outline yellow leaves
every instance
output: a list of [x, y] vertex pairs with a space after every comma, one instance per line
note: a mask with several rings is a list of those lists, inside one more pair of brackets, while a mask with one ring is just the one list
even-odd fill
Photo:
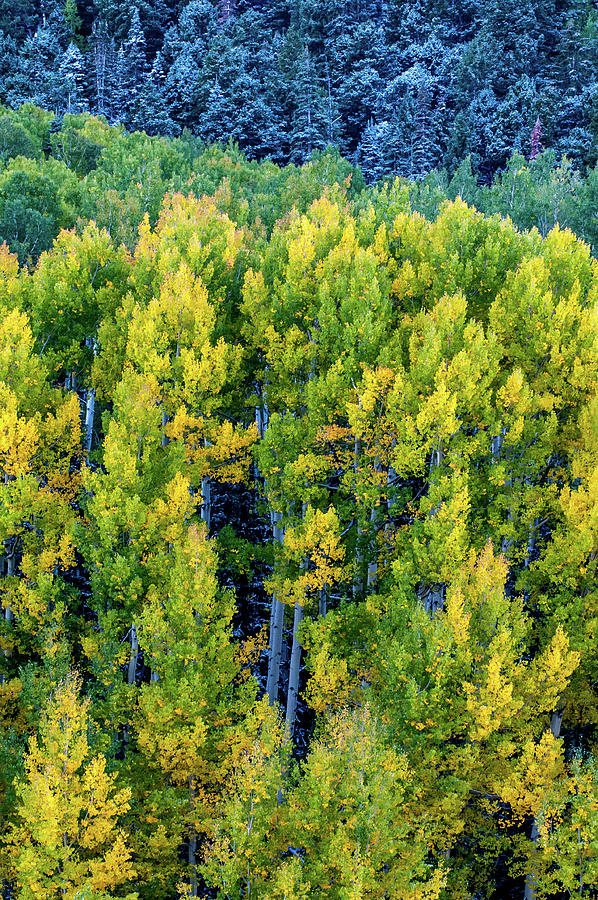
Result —
[[511, 648], [509, 644], [509, 636], [501, 631], [491, 646], [490, 655], [483, 684], [474, 685], [465, 681], [463, 686], [467, 699], [467, 710], [471, 717], [470, 732], [473, 740], [485, 740], [516, 712], [520, 705], [518, 701], [513, 699], [513, 686], [508, 668], [512, 663]]
[[202, 749], [207, 739], [207, 725], [199, 716], [191, 723], [187, 714], [181, 708], [178, 713], [175, 708], [162, 706], [156, 702], [154, 711], [151, 710], [152, 702], [151, 693], [147, 691], [142, 701], [142, 710], [148, 724], [140, 723], [138, 730], [138, 743], [143, 752], [154, 759], [164, 774], [177, 784], [184, 784], [201, 769], [203, 757]]
[[379, 420], [378, 410], [385, 401], [390, 390], [395, 380], [395, 371], [387, 367], [378, 367], [374, 369], [365, 369], [362, 383], [359, 388], [359, 394], [356, 402], [348, 403], [347, 407], [348, 419], [353, 432], [356, 437], [360, 438], [379, 429]]
[[113, 840], [106, 853], [104, 858], [91, 861], [89, 867], [90, 883], [93, 889], [100, 891], [104, 891], [112, 889], [126, 881], [134, 880], [137, 874], [131, 859], [131, 853], [126, 842], [126, 836], [122, 831], [111, 835]]
[[501, 783], [497, 784], [495, 788], [505, 802], [509, 803], [515, 815], [521, 819], [530, 815], [534, 816], [545, 803], [551, 787], [557, 784], [563, 770], [562, 742], [549, 731], [543, 733], [539, 741], [528, 740], [524, 745], [515, 770]]
[[456, 415], [457, 397], [449, 391], [444, 383], [440, 383], [430, 396], [422, 402], [416, 418], [416, 427], [420, 434], [424, 435], [437, 436], [442, 440], [449, 440], [460, 428]]
[[250, 677], [250, 666], [257, 664], [260, 654], [268, 647], [268, 628], [265, 623], [256, 634], [248, 638], [237, 646], [236, 651], [236, 657], [237, 663], [244, 671], [247, 677]]
[[357, 680], [350, 675], [346, 661], [332, 654], [330, 645], [324, 642], [311, 653], [311, 666], [312, 672], [305, 693], [306, 700], [310, 707], [317, 713], [322, 713], [341, 708], [349, 702], [352, 692], [357, 689]]
[[530, 392], [524, 374], [520, 368], [515, 368], [509, 375], [504, 386], [500, 388], [497, 394], [498, 399], [506, 410], [510, 410], [514, 407], [524, 413], [529, 409], [530, 401]]
[[219, 481], [229, 483], [243, 483], [248, 477], [252, 460], [251, 449], [260, 437], [255, 422], [246, 428], [233, 425], [229, 420], [225, 420], [216, 427], [209, 427], [210, 441], [203, 449], [203, 457], [205, 461], [205, 473]]
[[471, 614], [465, 611], [465, 601], [461, 588], [457, 585], [448, 590], [446, 605], [446, 614], [448, 626], [458, 647], [465, 648], [468, 646], [470, 636], [469, 629]]
[[28, 728], [28, 724], [21, 700], [22, 694], [22, 681], [18, 678], [14, 678], [4, 682], [0, 686], [0, 725], [7, 730], [10, 727], [14, 728], [17, 733], [24, 733]]
[[325, 513], [308, 505], [300, 525], [287, 527], [285, 531], [282, 552], [282, 562], [291, 568], [293, 573], [289, 576], [284, 568], [280, 571], [276, 571], [267, 583], [267, 589], [278, 595], [281, 601], [292, 605], [297, 602], [302, 605], [318, 591], [330, 586], [344, 577], [344, 550], [340, 537], [340, 525], [336, 511], [332, 506]]
[[580, 653], [570, 649], [569, 638], [560, 624], [556, 629], [554, 635], [542, 652], [537, 654], [529, 667], [529, 679], [528, 690], [535, 698], [536, 705], [548, 711], [556, 707], [558, 701], [568, 684], [571, 676], [580, 663]]
[[59, 684], [45, 712], [39, 740], [33, 738], [25, 762], [25, 778], [17, 784], [17, 819], [9, 831], [8, 843], [11, 848], [11, 874], [17, 885], [27, 885], [32, 891], [31, 871], [35, 871], [39, 887], [35, 896], [46, 896], [55, 878], [59, 878], [63, 889], [72, 893], [88, 884], [99, 890], [118, 886], [135, 874], [123, 834], [117, 828], [118, 818], [128, 811], [131, 793], [129, 789], [116, 791], [114, 776], [107, 774], [103, 755], [92, 757], [87, 740], [89, 701], [79, 701], [80, 680], [74, 676]]

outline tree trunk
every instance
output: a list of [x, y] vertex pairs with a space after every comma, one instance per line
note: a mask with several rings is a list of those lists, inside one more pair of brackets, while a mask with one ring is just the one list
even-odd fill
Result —
[[371, 529], [374, 545], [373, 557], [371, 557], [368, 563], [367, 576], [367, 589], [372, 592], [376, 588], [378, 567], [377, 544], [377, 524], [379, 516], [379, 508], [375, 506], [371, 509], [370, 520]]
[[[562, 704], [560, 704], [553, 713], [551, 717], [550, 729], [554, 738], [559, 738], [564, 712]], [[529, 871], [526, 877], [524, 892], [524, 900], [535, 900], [537, 895], [536, 880], [533, 870]], [[534, 846], [534, 852], [535, 854], [539, 836], [539, 829], [537, 819], [534, 819], [532, 826], [530, 838]]]
[[[272, 599], [269, 651], [269, 660], [267, 684], [267, 690], [269, 701], [272, 706], [277, 702], [279, 686], [284, 614], [284, 606], [274, 595]], [[272, 517], [273, 538], [275, 542], [282, 543], [283, 537], [283, 530], [280, 525], [282, 514], [273, 510]]]
[[130, 631], [130, 656], [128, 670], [127, 682], [130, 686], [135, 683], [139, 648], [138, 639], [135, 623], [133, 621]]
[[[355, 558], [356, 560], [356, 570], [353, 582], [353, 599], [355, 600], [359, 598], [363, 592], [363, 576], [362, 572], [363, 564], [363, 553], [361, 545], [362, 530], [359, 524], [359, 500], [356, 501], [357, 538]], [[362, 446], [359, 438], [355, 437], [354, 446], [354, 458], [353, 465], [355, 476], [359, 470], [360, 458]], [[359, 398], [359, 407], [361, 410], [361, 398]]]
[[[5, 542], [5, 547], [7, 547], [7, 552], [5, 556], [6, 562], [6, 577], [14, 577], [16, 570], [16, 542], [14, 539], [10, 548], [7, 546], [10, 542]], [[13, 621], [14, 615], [10, 605], [10, 600], [7, 600], [4, 612], [4, 617], [7, 622]]]
[[201, 484], [202, 498], [201, 517], [206, 525], [207, 534], [209, 535], [211, 522], [211, 480], [207, 477], [203, 477]]
[[[190, 826], [188, 846], [188, 862], [191, 869], [190, 876], [190, 896], [194, 897], [198, 897], [198, 891], [196, 866], [197, 836], [192, 826]], [[195, 802], [195, 792], [193, 784], [193, 777], [189, 776], [189, 796], [190, 808], [193, 809]]]
[[268, 408], [265, 403], [255, 408], [256, 424], [258, 429], [260, 440], [263, 440], [268, 426], [269, 416]]
[[[416, 592], [421, 604], [432, 619], [438, 611], [443, 609], [445, 597], [445, 583], [427, 583], [423, 582], [417, 587]], [[433, 470], [441, 465], [444, 458], [444, 449], [440, 446], [432, 451], [430, 463], [429, 476], [431, 478]], [[436, 515], [440, 507], [438, 506], [431, 510], [428, 514], [431, 519]]]
[[95, 399], [96, 393], [94, 388], [89, 388], [86, 393], [85, 433], [85, 448], [89, 456], [91, 450], [93, 438], [93, 429], [95, 410]]
[[291, 658], [290, 661], [289, 676], [285, 722], [288, 734], [292, 741], [296, 717], [297, 702], [298, 696], [301, 655], [302, 648], [299, 641], [298, 634], [298, 630], [304, 615], [304, 607], [300, 604], [295, 602], [293, 626]]
[[322, 588], [319, 593], [318, 606], [318, 612], [320, 617], [324, 618], [327, 613], [327, 593], [325, 588]]

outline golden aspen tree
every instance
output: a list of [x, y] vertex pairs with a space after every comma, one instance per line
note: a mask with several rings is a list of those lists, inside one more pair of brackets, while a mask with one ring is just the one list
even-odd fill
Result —
[[[428, 838], [439, 854], [452, 849], [457, 858], [448, 881], [456, 892], [460, 880], [478, 877], [467, 869], [467, 857], [458, 864], [461, 837], [502, 849], [507, 837], [500, 824], [522, 824], [542, 794], [545, 775], [541, 764], [534, 769], [528, 787], [523, 786], [520, 772], [526, 757], [547, 732], [552, 712], [579, 662], [579, 654], [571, 649], [564, 631], [558, 627], [543, 649], [528, 662], [525, 649], [534, 640], [532, 624], [524, 612], [521, 597], [507, 597], [504, 590], [507, 568], [504, 558], [496, 557], [489, 545], [477, 558], [473, 554], [449, 585], [445, 608], [431, 618], [412, 594], [399, 592], [373, 598], [367, 607], [311, 625], [308, 641], [317, 664], [309, 692], [320, 710], [328, 708], [328, 672], [334, 671], [337, 655], [346, 671], [345, 704], [354, 704], [366, 697], [393, 731], [393, 742], [402, 748], [411, 766], [419, 805], [429, 813]], [[340, 655], [337, 648], [350, 642], [356, 647]], [[524, 794], [522, 799], [512, 793], [514, 785]], [[482, 854], [472, 865], [484, 865]], [[554, 745], [560, 759], [559, 740]]]
[[[289, 749], [283, 726], [274, 708], [264, 698], [252, 711], [245, 721], [243, 731], [239, 732], [232, 750], [232, 766], [230, 776], [223, 790], [220, 812], [204, 851], [204, 861], [200, 867], [201, 876], [220, 898], [239, 898], [244, 896], [277, 897], [283, 886], [289, 891], [297, 889], [298, 872], [285, 870], [285, 875], [279, 872], [275, 860], [287, 850], [289, 843], [286, 832], [287, 818], [285, 808], [280, 806], [281, 786], [281, 773], [288, 769]], [[299, 900], [305, 893], [287, 895]]]
[[[49, 700], [40, 727], [39, 738], [33, 736], [25, 761], [25, 776], [18, 782], [15, 815], [5, 840], [11, 852], [11, 875], [18, 900], [46, 900], [63, 897], [72, 900], [83, 892], [96, 900], [108, 900], [114, 890], [135, 877], [130, 851], [118, 822], [129, 808], [130, 792], [128, 788], [118, 789], [114, 775], [107, 771], [103, 754], [94, 754], [88, 739], [89, 700], [80, 700], [81, 683], [77, 676], [70, 675], [58, 685]], [[137, 895], [127, 894], [131, 900]]]
[[151, 589], [139, 622], [140, 645], [155, 677], [141, 687], [135, 723], [136, 742], [143, 757], [167, 782], [179, 789], [179, 826], [187, 847], [188, 864], [185, 868], [189, 893], [197, 897], [198, 846], [200, 838], [213, 832], [234, 763], [235, 748], [248, 726], [247, 715], [255, 702], [256, 684], [241, 665], [237, 648], [231, 640], [231, 623], [235, 600], [229, 593], [218, 590], [215, 574], [215, 558], [203, 526], [191, 525], [182, 539], [173, 541], [172, 560], [164, 555], [164, 565], [169, 566], [164, 585]]
[[73, 565], [74, 551], [70, 531], [77, 514], [74, 508], [80, 481], [81, 442], [78, 400], [50, 387], [46, 379], [47, 370], [34, 353], [34, 341], [27, 316], [17, 310], [4, 310], [1, 315], [0, 334], [0, 473], [0, 539], [2, 543], [4, 576], [0, 588], [4, 622], [4, 664], [17, 666], [20, 652], [27, 654], [38, 644], [40, 651], [51, 630], [56, 629], [57, 646], [65, 612], [63, 589], [60, 576]]
[[420, 808], [418, 817], [413, 817], [409, 799], [415, 792], [414, 777], [406, 757], [385, 741], [385, 729], [369, 706], [365, 705], [352, 711], [343, 711], [328, 721], [302, 767], [302, 776], [296, 789], [289, 794], [287, 811], [289, 836], [302, 861], [302, 881], [331, 898], [362, 900], [383, 895], [392, 898], [437, 900], [441, 895], [447, 879], [441, 863], [431, 864], [428, 857], [428, 839], [425, 826], [427, 815], [425, 808]]

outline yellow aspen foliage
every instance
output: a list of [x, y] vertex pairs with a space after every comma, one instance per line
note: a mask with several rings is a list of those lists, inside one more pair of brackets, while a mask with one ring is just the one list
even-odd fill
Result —
[[445, 884], [444, 867], [430, 865], [428, 861], [428, 844], [422, 827], [427, 812], [421, 808], [418, 823], [405, 816], [403, 809], [409, 798], [413, 776], [406, 759], [384, 740], [385, 730], [367, 705], [350, 712], [345, 710], [328, 719], [302, 768], [302, 777], [296, 789], [289, 794], [287, 816], [292, 845], [301, 850], [304, 881], [316, 885], [331, 898], [375, 898], [383, 894], [397, 900], [438, 899]]
[[226, 214], [220, 212], [213, 198], [175, 193], [165, 198], [155, 229], [150, 228], [147, 219], [141, 225], [134, 260], [135, 271], [134, 280], [138, 290], [150, 292], [156, 288], [156, 279], [161, 279], [165, 273], [176, 270], [183, 260], [188, 264], [195, 276], [200, 277], [209, 290], [212, 302], [222, 301], [234, 275], [234, 268], [242, 243], [242, 234]]
[[541, 800], [536, 818], [538, 831], [538, 839], [535, 847], [529, 852], [535, 868], [535, 884], [538, 897], [543, 898], [566, 892], [571, 896], [582, 896], [596, 889], [598, 882], [597, 850], [598, 834], [597, 770], [595, 757], [584, 758], [578, 754], [571, 759], [565, 776], [547, 786], [546, 795]]
[[[288, 764], [288, 749], [282, 724], [273, 708], [264, 699], [251, 710], [244, 723], [243, 733], [238, 733], [232, 748], [232, 766], [228, 781], [223, 788], [219, 814], [205, 848], [201, 874], [208, 884], [232, 896], [271, 896], [269, 890], [278, 890], [279, 880], [271, 864], [272, 854], [286, 850], [285, 839], [279, 823], [285, 816], [285, 810], [280, 807], [281, 779]], [[288, 881], [288, 890], [292, 889], [293, 881]]]
[[[148, 591], [147, 599], [138, 621], [140, 645], [153, 674], [150, 682], [141, 686], [133, 721], [139, 751], [138, 764], [144, 763], [154, 780], [162, 779], [176, 791], [176, 805], [172, 812], [171, 832], [185, 835], [191, 847], [201, 835], [213, 835], [223, 796], [244, 738], [238, 723], [244, 722], [255, 701], [256, 685], [242, 670], [242, 656], [231, 639], [231, 623], [234, 607], [232, 594], [219, 591], [215, 573], [215, 554], [202, 526], [190, 525], [173, 543], [172, 552], [163, 558], [162, 580]], [[179, 874], [188, 876], [187, 886], [191, 890], [196, 878], [196, 862], [189, 857], [189, 866], [179, 865]], [[156, 832], [157, 822], [145, 829], [150, 835]]]
[[10, 252], [5, 241], [0, 246], [0, 304], [7, 309], [11, 309], [19, 305], [22, 282], [19, 278], [19, 267], [18, 256]]
[[542, 734], [539, 741], [527, 741], [519, 751], [519, 756], [516, 768], [497, 787], [503, 800], [509, 803], [513, 814], [522, 821], [528, 816], [536, 816], [541, 808], [544, 822], [541, 828], [547, 828], [551, 818], [556, 816], [556, 809], [551, 810], [551, 795], [553, 787], [558, 785], [564, 770], [562, 741], [554, 737], [549, 729]]
[[340, 528], [337, 514], [332, 506], [325, 512], [308, 506], [299, 525], [288, 527], [285, 532], [281, 554], [281, 569], [267, 581], [267, 590], [277, 594], [282, 602], [291, 605], [298, 603], [304, 606], [320, 591], [330, 587], [344, 578], [345, 574], [343, 569], [344, 549], [340, 541]]
[[72, 900], [83, 890], [88, 889], [96, 900], [109, 897], [112, 889], [134, 879], [135, 874], [124, 833], [119, 827], [119, 821], [129, 808], [130, 790], [117, 788], [115, 776], [107, 772], [105, 758], [100, 754], [94, 755], [88, 741], [89, 700], [80, 700], [80, 682], [77, 676], [71, 675], [59, 685], [48, 703], [41, 723], [39, 738], [33, 736], [25, 761], [25, 774], [17, 786], [17, 803], [14, 820], [9, 829], [6, 842], [11, 854], [11, 873], [19, 900], [45, 900], [62, 897]]

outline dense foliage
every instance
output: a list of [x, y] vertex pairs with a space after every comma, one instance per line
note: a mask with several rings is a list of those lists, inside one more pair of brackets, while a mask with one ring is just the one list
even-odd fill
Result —
[[[0, 118], [4, 157], [0, 183], [0, 359], [0, 760], [0, 867], [6, 897], [20, 900], [195, 897], [342, 900], [592, 896], [598, 888], [597, 642], [598, 492], [598, 269], [589, 247], [555, 220], [584, 221], [590, 238], [593, 172], [585, 180], [546, 152], [528, 165], [517, 156], [493, 186], [480, 188], [466, 164], [448, 181], [439, 176], [371, 188], [335, 151], [317, 154], [301, 168], [248, 161], [235, 149], [205, 148], [188, 135], [169, 141], [118, 129], [85, 115], [66, 116], [57, 129], [50, 114], [30, 106]], [[529, 231], [466, 204], [461, 195], [484, 209], [513, 214]]]
[[360, 164], [368, 181], [389, 175], [421, 177], [440, 165], [451, 173], [470, 154], [475, 173], [486, 183], [515, 150], [530, 153], [530, 135], [539, 116], [541, 131], [533, 146], [543, 145], [579, 167], [595, 165], [598, 122], [598, 13], [592, 0], [479, 0], [456, 3], [441, 0], [145, 0], [2, 0], [0, 7], [0, 101], [14, 108], [27, 101], [64, 113], [88, 111], [151, 133], [178, 136], [186, 130], [208, 142], [235, 140], [251, 159], [269, 156], [277, 163], [302, 163], [313, 151], [334, 142], [345, 156]]

